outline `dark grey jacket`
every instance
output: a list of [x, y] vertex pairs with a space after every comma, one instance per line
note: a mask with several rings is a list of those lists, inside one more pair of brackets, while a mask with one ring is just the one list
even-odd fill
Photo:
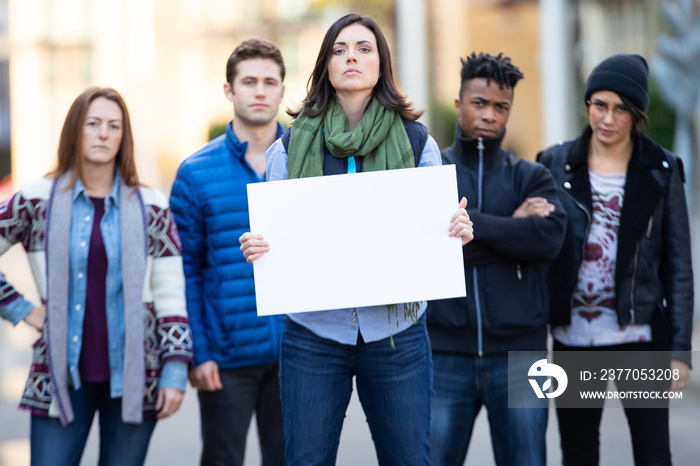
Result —
[[[548, 318], [548, 296], [546, 287], [547, 265], [558, 253], [563, 240], [566, 218], [550, 173], [544, 166], [527, 160], [519, 160], [500, 147], [502, 138], [482, 139], [482, 150], [478, 139], [463, 138], [459, 129], [454, 144], [442, 152], [443, 164], [456, 164], [458, 194], [468, 199], [468, 212], [474, 224], [475, 239], [463, 248], [467, 297], [429, 302], [427, 313], [428, 328], [433, 351], [473, 354], [487, 354], [502, 353], [512, 350], [530, 351], [545, 350]], [[530, 216], [525, 218], [513, 218], [512, 213], [529, 197], [543, 197], [556, 206], [556, 210], [547, 217]]]
[[[642, 133], [635, 138], [632, 157], [628, 166], [623, 206], [621, 213], [615, 275], [615, 289], [618, 320], [620, 325], [637, 324], [651, 324], [654, 348], [678, 352], [690, 351], [693, 310], [693, 281], [688, 213], [683, 185], [684, 177], [682, 164], [675, 155], [659, 146]], [[571, 322], [571, 299], [576, 283], [591, 220], [592, 202], [587, 160], [588, 146], [592, 131], [588, 126], [577, 139], [550, 148], [538, 155], [538, 160], [550, 169], [558, 187], [568, 219], [566, 237], [560, 254], [551, 264], [549, 280], [551, 324], [565, 325]], [[671, 356], [689, 363], [689, 353], [677, 353]]]

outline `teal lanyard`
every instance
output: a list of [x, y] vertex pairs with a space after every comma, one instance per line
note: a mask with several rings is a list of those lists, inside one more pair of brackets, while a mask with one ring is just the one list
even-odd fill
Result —
[[348, 158], [347, 156], [348, 165], [347, 172], [348, 174], [355, 173], [356, 173], [356, 166], [355, 157], [353, 156], [349, 156]]

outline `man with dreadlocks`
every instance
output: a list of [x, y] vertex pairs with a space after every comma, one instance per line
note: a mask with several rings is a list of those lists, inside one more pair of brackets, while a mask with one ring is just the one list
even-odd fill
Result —
[[[427, 315], [428, 327], [433, 352], [434, 391], [430, 437], [432, 464], [442, 466], [460, 466], [464, 463], [475, 418], [483, 405], [487, 409], [495, 460], [498, 465], [546, 465], [547, 398], [538, 400], [526, 380], [529, 366], [539, 359], [546, 358], [547, 310], [546, 270], [548, 262], [557, 255], [564, 237], [566, 216], [557, 196], [557, 190], [547, 169], [541, 165], [527, 160], [519, 160], [501, 147], [513, 101], [514, 86], [524, 75], [502, 54], [473, 53], [462, 61], [460, 95], [454, 100], [458, 122], [453, 145], [442, 152], [443, 164], [456, 164], [459, 196], [469, 199], [468, 212], [475, 225], [474, 240], [463, 249], [467, 297], [436, 301], [429, 304]], [[509, 370], [508, 351], [536, 351], [510, 366], [511, 378], [514, 370], [525, 383], [517, 390], [535, 399], [530, 408], [509, 408]]]

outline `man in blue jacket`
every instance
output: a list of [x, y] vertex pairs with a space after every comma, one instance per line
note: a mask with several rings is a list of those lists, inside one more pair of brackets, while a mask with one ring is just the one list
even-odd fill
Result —
[[195, 366], [189, 376], [191, 384], [198, 389], [203, 443], [201, 465], [242, 465], [250, 419], [255, 411], [263, 463], [267, 465], [284, 465], [284, 445], [278, 375], [279, 344], [283, 325], [283, 316], [257, 317], [253, 267], [244, 258], [238, 244], [238, 237], [250, 230], [246, 184], [265, 181], [265, 151], [282, 134], [283, 128], [275, 118], [284, 95], [285, 66], [280, 51], [273, 42], [257, 38], [242, 42], [233, 52], [227, 61], [224, 94], [233, 104], [234, 119], [227, 125], [225, 134], [211, 141], [181, 164], [172, 189], [171, 204], [181, 237], [186, 284], [187, 307], [193, 334]]
[[[443, 164], [456, 164], [459, 199], [465, 196], [469, 200], [468, 212], [474, 224], [475, 239], [463, 248], [467, 297], [430, 302], [426, 315], [433, 353], [434, 392], [430, 435], [432, 464], [443, 466], [462, 465], [465, 459], [475, 418], [483, 405], [487, 408], [495, 459], [498, 465], [544, 466], [546, 455], [547, 398], [539, 402], [526, 378], [531, 364], [546, 356], [548, 312], [546, 271], [548, 262], [556, 256], [564, 238], [566, 218], [551, 175], [544, 166], [525, 160], [518, 160], [501, 146], [513, 102], [514, 85], [524, 76], [508, 57], [474, 53], [462, 62], [460, 95], [455, 101], [458, 125], [453, 145], [442, 152]], [[530, 396], [533, 401], [524, 408], [509, 408], [509, 384], [515, 380], [509, 370], [520, 376], [522, 383], [515, 392], [520, 396]], [[509, 367], [508, 351], [531, 351], [540, 352], [518, 361], [518, 368]]]

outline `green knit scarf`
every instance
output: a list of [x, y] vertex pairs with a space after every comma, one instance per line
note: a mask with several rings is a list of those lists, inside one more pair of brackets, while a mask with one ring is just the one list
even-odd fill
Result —
[[399, 114], [386, 109], [377, 99], [373, 99], [363, 116], [362, 120], [354, 130], [350, 131], [348, 120], [340, 104], [335, 101], [331, 102], [323, 115], [315, 118], [308, 118], [303, 112], [294, 122], [288, 149], [288, 179], [323, 176], [324, 142], [334, 157], [343, 158], [351, 156], [362, 157], [362, 170], [366, 172], [414, 167], [415, 164], [411, 144]]

